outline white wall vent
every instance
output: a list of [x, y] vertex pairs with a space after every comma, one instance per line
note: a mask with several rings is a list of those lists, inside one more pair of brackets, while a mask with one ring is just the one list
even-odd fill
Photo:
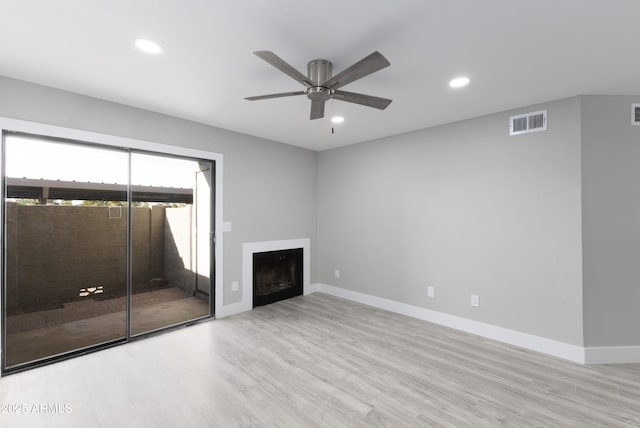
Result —
[[631, 117], [632, 125], [640, 126], [640, 103], [633, 103], [632, 106]]
[[509, 135], [517, 135], [527, 133], [542, 131], [547, 130], [547, 110], [538, 111], [514, 116], [510, 116], [510, 131]]

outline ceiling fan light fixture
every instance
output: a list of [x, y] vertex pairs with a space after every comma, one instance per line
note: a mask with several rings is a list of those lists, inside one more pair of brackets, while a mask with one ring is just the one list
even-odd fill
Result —
[[142, 51], [149, 54], [156, 55], [161, 54], [163, 51], [162, 47], [156, 43], [148, 39], [140, 38], [135, 41], [136, 47]]
[[459, 88], [467, 86], [470, 82], [469, 78], [465, 76], [461, 76], [450, 80], [449, 85], [452, 88]]
[[344, 117], [340, 116], [335, 116], [330, 120], [335, 124], [339, 124], [344, 122]]

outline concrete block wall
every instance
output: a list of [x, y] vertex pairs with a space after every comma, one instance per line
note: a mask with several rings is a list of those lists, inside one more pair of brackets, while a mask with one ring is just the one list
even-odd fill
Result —
[[[77, 300], [81, 288], [102, 286], [105, 294], [122, 294], [126, 291], [127, 223], [127, 208], [75, 206], [24, 206], [8, 202], [7, 211], [7, 263], [6, 268], [7, 290], [7, 304], [10, 312], [20, 309], [39, 307], [54, 307], [63, 302]], [[132, 280], [135, 287], [143, 287], [153, 278], [165, 277], [165, 262], [173, 267], [172, 254], [165, 255], [165, 245], [168, 239], [165, 235], [165, 206], [132, 208]], [[190, 237], [190, 229], [178, 231], [172, 226], [174, 235]]]

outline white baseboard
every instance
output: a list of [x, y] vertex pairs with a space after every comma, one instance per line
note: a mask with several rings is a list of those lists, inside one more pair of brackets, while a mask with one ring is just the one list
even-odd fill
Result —
[[640, 346], [612, 346], [608, 347], [589, 347], [585, 348], [585, 359], [586, 364], [617, 364], [640, 363]]
[[218, 307], [215, 314], [215, 318], [218, 319], [244, 312], [252, 309], [252, 305], [245, 301], [238, 302], [226, 305], [222, 305]]
[[308, 285], [310, 286], [304, 288], [304, 293], [302, 294], [306, 295], [314, 293], [320, 291], [320, 284], [316, 283], [312, 284]]
[[[320, 292], [396, 313], [430, 322], [516, 346], [580, 364], [617, 364], [640, 363], [640, 346], [582, 347], [505, 328], [423, 308], [333, 286], [319, 283], [315, 283], [304, 287], [304, 295]], [[215, 314], [217, 319], [252, 309], [243, 302], [239, 302], [234, 304], [222, 306], [223, 312]]]
[[[248, 294], [246, 298], [241, 301], [226, 305], [221, 305], [217, 310], [215, 316], [217, 319], [229, 316], [243, 312], [253, 309], [253, 304], [251, 300], [252, 296]], [[303, 295], [311, 294], [315, 292], [319, 291], [319, 284], [309, 284], [305, 283], [303, 286]]]
[[325, 284], [314, 284], [318, 291], [364, 304], [448, 327], [520, 347], [585, 365], [585, 349], [579, 346], [569, 344], [480, 322], [386, 299]]

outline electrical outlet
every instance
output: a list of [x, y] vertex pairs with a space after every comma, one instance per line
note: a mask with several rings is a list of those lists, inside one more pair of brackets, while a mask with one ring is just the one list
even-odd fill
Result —
[[479, 295], [473, 295], [472, 293], [471, 298], [471, 303], [470, 301], [471, 306], [475, 307], [479, 307], [480, 305], [480, 299]]
[[430, 286], [428, 286], [427, 291], [427, 296], [431, 298], [435, 297], [434, 296], [434, 287]]
[[232, 284], [232, 291], [236, 292], [239, 291], [239, 282], [237, 281], [233, 281]]
[[335, 278], [340, 278], [340, 276], [341, 274], [339, 269], [336, 269], [334, 272]]

